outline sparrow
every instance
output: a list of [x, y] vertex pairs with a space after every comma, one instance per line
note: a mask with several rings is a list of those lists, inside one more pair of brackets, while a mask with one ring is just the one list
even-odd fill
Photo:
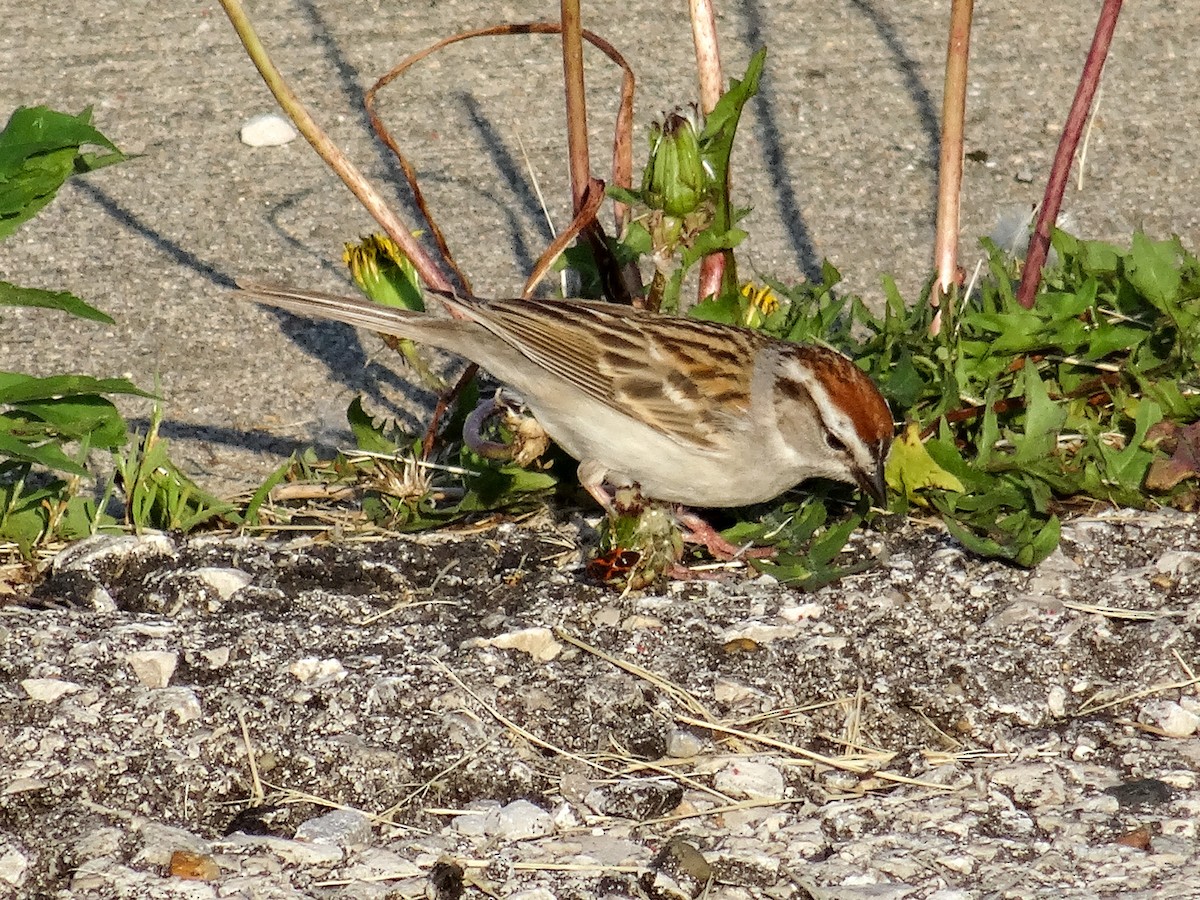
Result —
[[746, 328], [585, 300], [484, 299], [430, 291], [427, 299], [443, 305], [448, 317], [389, 307], [368, 300], [239, 281], [240, 296], [303, 316], [331, 319], [440, 348], [473, 361], [518, 393], [549, 436], [578, 463], [579, 482], [602, 506], [611, 511], [610, 488], [636, 487], [646, 498], [699, 508], [738, 507], [768, 501], [807, 479], [818, 477], [854, 484], [880, 502], [886, 498], [884, 467], [895, 429], [889, 407], [874, 383], [851, 359], [832, 349], [786, 341]]

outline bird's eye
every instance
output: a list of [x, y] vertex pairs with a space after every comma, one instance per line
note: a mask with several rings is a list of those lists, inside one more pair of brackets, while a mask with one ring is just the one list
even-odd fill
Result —
[[840, 453], [846, 452], [847, 448], [846, 444], [835, 435], [831, 433], [826, 433], [825, 440], [828, 447], [835, 452]]

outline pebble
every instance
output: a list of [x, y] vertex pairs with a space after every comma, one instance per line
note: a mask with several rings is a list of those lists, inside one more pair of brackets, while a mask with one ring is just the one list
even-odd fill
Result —
[[370, 842], [372, 831], [370, 819], [361, 811], [349, 809], [335, 809], [321, 816], [307, 820], [299, 825], [294, 836], [294, 840], [320, 844], [326, 844], [346, 848], [365, 846]]
[[178, 654], [171, 651], [161, 651], [149, 650], [126, 653], [125, 659], [142, 685], [149, 689], [164, 688], [168, 685], [178, 663]]
[[143, 562], [156, 557], [168, 558], [175, 556], [175, 547], [172, 541], [163, 533], [150, 532], [139, 535], [120, 535], [116, 536], [97, 534], [72, 544], [56, 556], [51, 567], [56, 574], [72, 571], [90, 572], [95, 569], [135, 559]]
[[485, 816], [484, 823], [485, 834], [506, 841], [514, 842], [543, 836], [553, 831], [553, 819], [552, 815], [534, 804], [523, 799], [514, 801], [499, 809], [491, 811]]
[[321, 659], [314, 657], [305, 657], [295, 662], [288, 667], [288, 672], [302, 683], [308, 686], [318, 686], [323, 684], [339, 682], [346, 678], [347, 673], [341, 662], [335, 658]]
[[482, 836], [488, 834], [488, 815], [500, 811], [501, 805], [498, 801], [484, 800], [469, 803], [462, 814], [454, 817], [451, 821], [451, 826], [456, 833], [466, 836]]
[[672, 728], [666, 735], [666, 754], [673, 758], [691, 758], [701, 753], [705, 745], [704, 740], [691, 729], [683, 728]]
[[683, 795], [683, 789], [673, 780], [650, 778], [633, 778], [599, 786], [589, 792], [585, 799], [586, 805], [598, 814], [626, 818], [639, 822], [660, 817], [679, 805]]
[[201, 567], [194, 570], [192, 574], [203, 583], [215, 591], [222, 601], [228, 601], [239, 590], [249, 585], [253, 579], [250, 574], [239, 569], [214, 567]]
[[286, 863], [307, 867], [325, 867], [341, 864], [344, 855], [342, 849], [334, 845], [293, 840], [268, 836], [252, 836], [235, 832], [215, 847], [219, 851], [222, 845], [245, 849], [253, 849], [262, 848]]
[[774, 625], [758, 622], [747, 622], [738, 624], [723, 631], [718, 640], [723, 644], [729, 644], [736, 641], [750, 641], [760, 645], [766, 645], [777, 640], [785, 640], [794, 638], [802, 632], [799, 626], [792, 624]]
[[30, 699], [45, 703], [53, 703], [62, 697], [83, 690], [82, 686], [74, 682], [53, 678], [29, 678], [21, 681], [20, 685]]
[[0, 837], [0, 884], [5, 884], [18, 889], [25, 881], [29, 865], [29, 861], [26, 855], [14, 844]]
[[240, 129], [240, 140], [249, 147], [272, 147], [285, 145], [298, 138], [298, 133], [293, 125], [288, 119], [278, 112], [270, 112], [257, 115], [246, 121]]
[[699, 850], [694, 844], [679, 837], [668, 840], [647, 871], [637, 880], [644, 893], [655, 900], [694, 900], [707, 892], [713, 877], [713, 869]]
[[510, 632], [489, 638], [478, 637], [465, 640], [461, 645], [466, 649], [492, 648], [517, 650], [529, 654], [536, 662], [549, 662], [558, 657], [564, 649], [563, 645], [555, 639], [552, 631], [548, 628], [538, 626]]
[[1177, 576], [1190, 574], [1200, 569], [1200, 551], [1180, 550], [1172, 549], [1161, 554], [1156, 562], [1155, 567], [1159, 573]]
[[739, 759], [728, 764], [714, 775], [714, 789], [737, 799], [782, 799], [785, 794], [785, 781], [779, 769], [767, 763], [744, 759]]
[[344, 877], [351, 880], [378, 881], [420, 877], [423, 873], [423, 869], [411, 860], [394, 851], [380, 848], [369, 848], [355, 855], [354, 862], [343, 870]]
[[1166, 736], [1174, 738], [1185, 738], [1195, 734], [1200, 727], [1200, 716], [1183, 708], [1180, 703], [1170, 700], [1154, 700], [1145, 701], [1138, 719], [1162, 730]]

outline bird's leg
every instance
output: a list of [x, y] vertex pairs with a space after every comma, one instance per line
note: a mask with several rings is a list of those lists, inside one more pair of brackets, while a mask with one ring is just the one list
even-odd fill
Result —
[[729, 561], [746, 558], [769, 558], [776, 555], [775, 549], [768, 547], [753, 548], [749, 544], [740, 547], [723, 538], [710, 524], [697, 514], [680, 506], [676, 514], [678, 522], [685, 529], [684, 540], [691, 543], [701, 544], [716, 560]]
[[581, 485], [611, 517], [615, 513], [614, 496], [607, 491], [604, 486], [604, 480], [607, 475], [607, 469], [595, 459], [585, 459], [580, 462], [577, 471], [577, 477]]

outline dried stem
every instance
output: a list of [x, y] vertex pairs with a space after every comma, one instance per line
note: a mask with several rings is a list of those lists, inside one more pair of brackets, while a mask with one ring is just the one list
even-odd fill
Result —
[[[962, 281], [957, 260], [963, 171], [964, 128], [969, 46], [973, 7], [973, 0], [952, 0], [944, 85], [935, 250], [936, 279], [930, 302], [936, 306], [949, 299], [951, 290]], [[936, 334], [940, 328], [941, 314], [931, 322], [931, 333]]]
[[560, 15], [562, 27], [562, 51], [567, 120], [568, 152], [573, 204], [573, 211], [577, 213], [582, 207], [590, 176], [586, 102], [582, 50], [582, 26], [579, 0], [560, 0]]
[[723, 90], [723, 83], [715, 18], [715, 12], [711, 0], [689, 0], [689, 6], [699, 82], [701, 107], [705, 115], [711, 112], [721, 97]]
[[[366, 104], [372, 125], [378, 136], [391, 150], [401, 165], [415, 198], [441, 251], [450, 265], [454, 267], [452, 254], [425, 201], [416, 178], [415, 170], [402, 153], [396, 141], [375, 111], [376, 97], [381, 90], [418, 62], [448, 46], [476, 38], [523, 34], [558, 35], [562, 30], [560, 23], [531, 22], [489, 26], [460, 33], [443, 39], [407, 57], [378, 79], [366, 94]], [[630, 188], [632, 168], [632, 139], [633, 97], [636, 83], [632, 69], [615, 47], [599, 36], [585, 29], [581, 31], [582, 38], [600, 50], [622, 70], [622, 84], [613, 138], [613, 183]], [[535, 268], [536, 273], [550, 263], [562, 251], [551, 246], [544, 254]], [[615, 205], [618, 228], [628, 217], [628, 210], [622, 205]], [[576, 235], [583, 227], [574, 222], [565, 231]], [[470, 283], [460, 274], [464, 286]]]
[[1051, 228], [1057, 220], [1073, 160], [1100, 78], [1122, 5], [1122, 0], [1105, 0], [1074, 98], [1057, 150], [1035, 228], [1031, 236], [1021, 281], [1017, 293], [1018, 302], [1025, 308], [1032, 308], [1050, 243]]
[[387, 206], [381, 194], [354, 165], [319, 126], [271, 60], [255, 31], [239, 0], [219, 0], [245, 49], [280, 106], [296, 125], [300, 132], [326, 163], [342, 180], [360, 202], [413, 263], [421, 277], [428, 284], [436, 289], [451, 290], [451, 284], [442, 270], [412, 235], [411, 230]]

